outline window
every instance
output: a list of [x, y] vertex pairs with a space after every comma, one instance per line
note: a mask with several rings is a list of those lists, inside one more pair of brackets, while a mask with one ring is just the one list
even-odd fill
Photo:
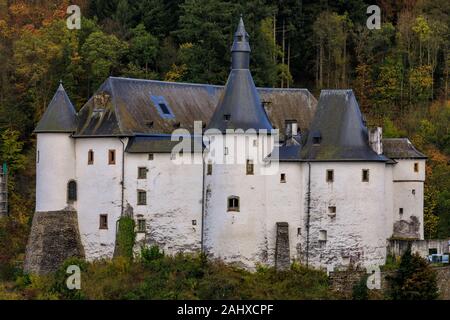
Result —
[[240, 204], [239, 197], [235, 196], [231, 196], [229, 197], [228, 198], [228, 211], [234, 211], [239, 212], [239, 208]]
[[195, 226], [197, 225], [197, 220], [192, 220], [192, 225]]
[[402, 215], [404, 211], [403, 208], [399, 208], [399, 214], [401, 214]]
[[225, 147], [224, 150], [224, 155], [228, 155], [228, 147]]
[[137, 195], [137, 205], [146, 205], [147, 201], [147, 196], [146, 191], [140, 190], [138, 190]]
[[334, 180], [334, 170], [327, 170], [326, 173], [326, 181], [329, 182], [333, 182]]
[[314, 132], [313, 135], [313, 145], [319, 145], [321, 142], [322, 138], [320, 132]]
[[258, 141], [259, 140], [255, 139], [253, 141], [253, 146], [256, 147], [258, 146]]
[[77, 186], [76, 181], [72, 180], [68, 182], [67, 189], [67, 198], [68, 202], [72, 202], [77, 200]]
[[140, 218], [136, 221], [138, 222], [137, 225], [137, 230], [138, 228], [137, 232], [141, 233], [146, 232], [146, 220], [142, 218]]
[[300, 236], [301, 234], [301, 228], [297, 228], [297, 235]]
[[138, 179], [147, 179], [147, 175], [148, 169], [145, 167], [139, 167], [138, 170]]
[[231, 115], [229, 114], [224, 114], [224, 120], [226, 121], [230, 121], [231, 117]]
[[93, 150], [89, 150], [88, 153], [88, 165], [92, 165], [94, 162], [94, 152]]
[[369, 182], [369, 169], [363, 169], [362, 172], [362, 181], [365, 182]]
[[212, 175], [212, 170], [213, 170], [211, 161], [209, 161], [207, 165], [207, 175]]
[[285, 173], [281, 173], [280, 178], [280, 183], [286, 183], [286, 174]]
[[285, 134], [288, 138], [289, 137], [293, 135], [297, 135], [298, 132], [297, 131], [298, 125], [297, 120], [285, 120]]
[[325, 230], [320, 230], [319, 233], [319, 241], [327, 241], [327, 231]]
[[415, 195], [416, 194], [416, 190], [414, 189], [412, 189], [412, 194]]
[[116, 160], [115, 154], [115, 150], [112, 150], [112, 149], [108, 151], [108, 164], [113, 165], [111, 164], [115, 164]]
[[173, 125], [173, 126], [175, 129], [180, 128], [181, 124], [180, 122], [175, 122]]
[[99, 229], [108, 229], [108, 215], [106, 214], [101, 214], [100, 216], [99, 225]]
[[254, 173], [254, 165], [252, 160], [247, 160], [246, 165], [246, 174], [249, 175], [253, 175]]
[[151, 128], [149, 129], [153, 128], [153, 126], [154, 122], [152, 121], [146, 121], [145, 124], [147, 127], [147, 128]]
[[414, 172], [419, 172], [419, 163], [415, 162], [417, 163], [414, 163]]
[[336, 215], [336, 206], [329, 206], [328, 209], [328, 215], [332, 217]]
[[168, 107], [165, 103], [160, 103], [158, 104], [162, 112], [166, 115], [170, 115], [171, 113]]
[[148, 160], [152, 161], [153, 159], [154, 161], [154, 154], [150, 153], [149, 155], [148, 153]]

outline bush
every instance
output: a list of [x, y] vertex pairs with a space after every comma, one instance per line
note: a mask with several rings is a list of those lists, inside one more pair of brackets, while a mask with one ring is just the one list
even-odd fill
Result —
[[436, 276], [436, 272], [430, 267], [425, 259], [416, 254], [412, 255], [409, 248], [403, 255], [398, 269], [394, 276], [389, 278], [390, 284], [390, 294], [392, 299], [397, 300], [430, 300], [438, 298], [438, 292]]

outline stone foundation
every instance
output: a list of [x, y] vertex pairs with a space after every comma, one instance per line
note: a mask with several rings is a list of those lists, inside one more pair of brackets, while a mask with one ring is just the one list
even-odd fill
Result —
[[56, 271], [67, 258], [74, 257], [84, 258], [84, 252], [79, 233], [77, 215], [77, 211], [71, 211], [61, 210], [63, 211], [41, 212], [37, 212], [34, 214], [31, 231], [28, 241], [24, 266], [24, 270], [29, 273], [44, 274]]

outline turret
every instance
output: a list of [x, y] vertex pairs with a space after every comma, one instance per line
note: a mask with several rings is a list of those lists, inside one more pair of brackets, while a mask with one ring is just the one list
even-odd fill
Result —
[[54, 96], [36, 127], [35, 132], [37, 136], [36, 157], [36, 212], [58, 211], [68, 208], [72, 209], [76, 203], [77, 193], [75, 174], [75, 143], [71, 136], [76, 129], [77, 123], [77, 116], [75, 110], [61, 83]]
[[229, 77], [214, 114], [205, 133], [212, 143], [205, 167], [205, 205], [204, 248], [207, 253], [230, 262], [239, 261], [251, 269], [256, 262], [266, 263], [267, 257], [262, 252], [267, 245], [266, 235], [260, 230], [265, 230], [266, 209], [265, 204], [266, 195], [263, 159], [270, 153], [273, 146], [272, 126], [262, 104], [249, 69], [250, 50], [249, 39], [241, 17], [231, 50], [232, 64]]

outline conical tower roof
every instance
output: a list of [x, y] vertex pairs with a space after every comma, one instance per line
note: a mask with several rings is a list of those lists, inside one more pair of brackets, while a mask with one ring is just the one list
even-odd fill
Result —
[[246, 130], [251, 129], [260, 130], [262, 129], [269, 130], [273, 129], [269, 119], [262, 104], [249, 69], [250, 50], [249, 37], [241, 17], [237, 30], [234, 36], [234, 41], [231, 49], [232, 57], [232, 68], [223, 93], [209, 124], [208, 129], [216, 128], [223, 132], [227, 129], [239, 129]]
[[322, 90], [318, 103], [317, 110], [311, 125], [306, 143], [301, 152], [301, 158], [305, 160], [318, 161], [341, 161], [345, 160], [356, 161], [386, 161], [387, 158], [374, 152], [369, 144], [368, 131], [358, 105], [356, 99], [352, 90]]
[[56, 92], [48, 106], [42, 117], [38, 123], [34, 131], [35, 133], [54, 132], [58, 132], [67, 133], [76, 131], [77, 123], [77, 115], [75, 109], [65, 91], [61, 83]]

